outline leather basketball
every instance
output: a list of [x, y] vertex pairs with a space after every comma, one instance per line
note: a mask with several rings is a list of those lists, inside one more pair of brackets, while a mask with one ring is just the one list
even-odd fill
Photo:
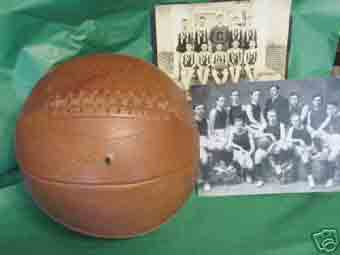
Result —
[[53, 219], [71, 229], [88, 235], [107, 238], [125, 238], [146, 233], [156, 229], [178, 210], [189, 197], [194, 187], [199, 161], [199, 141], [193, 121], [191, 107], [187, 102], [184, 93], [162, 72], [154, 66], [136, 58], [121, 55], [99, 54], [85, 57], [78, 57], [59, 65], [40, 80], [25, 103], [17, 123], [16, 136], [16, 155], [24, 177], [25, 184], [37, 205]]

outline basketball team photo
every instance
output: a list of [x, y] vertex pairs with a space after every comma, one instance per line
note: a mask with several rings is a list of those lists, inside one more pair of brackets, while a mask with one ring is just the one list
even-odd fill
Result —
[[228, 84], [236, 84], [240, 81], [245, 80], [250, 81], [281, 80], [286, 78], [286, 72], [289, 36], [290, 12], [291, 0], [270, 1], [266, 0], [251, 0], [247, 1], [236, 1], [195, 4], [182, 4], [160, 5], [155, 8], [155, 38], [157, 54], [157, 66], [164, 71], [185, 91], [189, 92], [194, 85], [205, 85], [224, 86]]
[[215, 87], [198, 86], [193, 89], [192, 95], [194, 116], [200, 136], [200, 176], [197, 186], [199, 194], [208, 196], [283, 193], [320, 192], [340, 191], [340, 106], [337, 100], [340, 96], [340, 79], [329, 79], [325, 80], [246, 82], [239, 86], [221, 88]]

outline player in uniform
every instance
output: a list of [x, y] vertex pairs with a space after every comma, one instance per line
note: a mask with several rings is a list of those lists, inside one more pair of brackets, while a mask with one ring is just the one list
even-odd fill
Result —
[[263, 135], [263, 130], [265, 126], [265, 121], [260, 104], [260, 98], [261, 92], [257, 89], [250, 92], [250, 104], [245, 107], [245, 111], [247, 116], [249, 132], [253, 135], [257, 149], [254, 156], [254, 176], [253, 176], [256, 181], [256, 185], [259, 187], [264, 184], [262, 173], [264, 167], [264, 160], [261, 158], [266, 158], [268, 154], [267, 150], [269, 145], [269, 141], [267, 141], [267, 138], [262, 139], [261, 135]]
[[301, 123], [304, 125], [305, 125], [307, 121], [307, 117], [309, 109], [308, 105], [304, 105], [299, 95], [295, 92], [291, 92], [288, 99], [289, 103], [289, 115], [291, 120], [292, 115], [296, 114], [300, 116]]
[[210, 52], [208, 50], [208, 45], [204, 43], [201, 47], [202, 47], [202, 51], [198, 53], [197, 54], [197, 58], [196, 62], [198, 69], [197, 71], [198, 77], [199, 80], [202, 85], [206, 85], [208, 81], [211, 65], [211, 60], [212, 56]]
[[268, 122], [266, 127], [264, 130], [264, 135], [269, 137], [273, 141], [268, 151], [269, 151], [268, 157], [270, 165], [275, 175], [280, 181], [281, 183], [285, 183], [292, 180], [295, 174], [294, 169], [294, 152], [292, 148], [288, 144], [286, 140], [286, 131], [284, 123], [279, 121], [278, 115], [274, 109], [272, 109], [267, 112], [267, 116]]
[[217, 23], [210, 31], [209, 36], [210, 41], [212, 45], [213, 50], [215, 51], [218, 44], [221, 44], [222, 46], [222, 50], [227, 50], [229, 47], [230, 40], [229, 37], [229, 28], [224, 23], [224, 16], [222, 13], [218, 13], [216, 17]]
[[235, 123], [235, 119], [238, 118], [242, 118], [244, 124], [247, 124], [247, 116], [245, 111], [245, 107], [240, 103], [240, 93], [238, 90], [234, 90], [231, 92], [230, 101], [231, 99], [231, 104], [228, 108], [229, 123], [230, 125], [234, 125]]
[[209, 133], [210, 137], [219, 137], [225, 140], [226, 136], [227, 124], [228, 121], [227, 116], [227, 112], [225, 108], [225, 98], [221, 95], [216, 101], [216, 107], [211, 110], [209, 116]]
[[187, 44], [192, 43], [193, 43], [194, 36], [192, 31], [190, 29], [189, 25], [189, 21], [187, 18], [183, 18], [181, 23], [182, 27], [181, 31], [177, 34], [177, 42], [174, 60], [174, 74], [176, 79], [180, 80], [181, 66], [180, 62], [182, 54], [187, 51]]
[[[258, 147], [256, 151], [254, 156], [255, 170], [257, 181], [257, 186], [261, 187], [264, 183], [263, 178], [263, 168], [266, 164], [266, 162], [269, 162], [271, 166], [277, 170], [275, 174], [280, 174], [280, 170], [281, 168], [280, 164], [275, 164], [275, 160], [273, 160], [277, 155], [284, 154], [288, 149], [284, 141], [286, 136], [285, 135], [285, 127], [283, 123], [278, 120], [276, 110], [272, 109], [267, 112], [267, 118], [268, 120], [262, 133], [258, 138]], [[273, 155], [273, 151], [275, 152]], [[274, 158], [272, 157], [274, 154]]]
[[228, 56], [229, 70], [231, 78], [234, 83], [238, 83], [239, 82], [241, 67], [242, 69], [243, 59], [243, 51], [239, 47], [240, 44], [238, 40], [236, 40], [232, 42], [232, 48], [228, 50], [227, 54]]
[[245, 109], [247, 116], [248, 122], [248, 126], [255, 138], [259, 137], [263, 130], [264, 129], [265, 121], [260, 104], [260, 97], [261, 93], [260, 90], [256, 89], [250, 92], [250, 104], [245, 107]]
[[212, 166], [210, 179], [212, 184], [224, 184], [222, 185], [240, 183], [241, 175], [242, 177], [239, 164], [235, 162], [234, 157], [233, 150], [227, 147], [225, 143], [219, 143], [215, 148], [211, 150]]
[[267, 117], [268, 115], [267, 113], [269, 110], [274, 109], [277, 115], [278, 121], [283, 123], [288, 126], [290, 122], [289, 115], [289, 104], [288, 99], [280, 95], [280, 87], [276, 84], [275, 84], [270, 87], [270, 98], [267, 99], [265, 103], [264, 114], [265, 117], [267, 121]]
[[[238, 16], [234, 16], [232, 19], [232, 25], [230, 29], [230, 43], [234, 43], [232, 42], [237, 41], [239, 42], [239, 47], [242, 48], [243, 48], [243, 28], [240, 23], [240, 17]], [[228, 45], [231, 47], [232, 47], [232, 45]]]
[[181, 55], [181, 73], [183, 89], [188, 93], [189, 93], [190, 88], [192, 79], [195, 71], [196, 61], [196, 55], [194, 51], [193, 50], [192, 44], [189, 43], [185, 46], [187, 46], [187, 51]]
[[278, 118], [277, 113], [275, 110], [276, 109], [272, 109], [267, 112], [267, 122], [266, 126], [263, 131], [264, 135], [269, 137], [271, 138], [273, 142], [279, 142], [284, 141], [285, 137], [285, 127], [284, 123], [280, 122]]
[[199, 19], [199, 23], [196, 28], [194, 34], [194, 48], [195, 52], [200, 52], [202, 49], [202, 45], [204, 44], [208, 45], [209, 41], [209, 35], [208, 30], [206, 26], [206, 19], [204, 16], [200, 16]]
[[289, 145], [293, 150], [296, 158], [298, 158], [306, 172], [309, 176], [311, 173], [311, 158], [312, 144], [312, 140], [311, 136], [303, 124], [300, 113], [293, 113], [290, 117], [291, 122], [291, 126], [288, 131], [287, 136], [287, 141]]
[[216, 49], [216, 50], [212, 55], [211, 66], [212, 64], [212, 75], [217, 85], [220, 85], [225, 83], [228, 79], [229, 74], [228, 69], [228, 56], [227, 54], [224, 50], [223, 52], [223, 48], [222, 44], [217, 44]]
[[247, 129], [244, 122], [244, 118], [240, 117], [236, 117], [234, 120], [234, 125], [231, 131], [229, 139], [229, 148], [233, 148], [234, 152], [234, 160], [238, 162], [242, 169], [245, 174], [246, 180], [249, 183], [251, 183], [253, 179], [252, 173], [253, 167], [253, 163], [252, 156], [255, 150], [254, 140], [251, 134]]
[[205, 117], [205, 109], [204, 105], [196, 105], [194, 108], [194, 118], [199, 132], [200, 138], [200, 148], [201, 178], [200, 178], [203, 183], [203, 186], [204, 190], [210, 190], [209, 175], [210, 175], [209, 166], [209, 159], [208, 152], [209, 148], [208, 139], [208, 122], [206, 118]]
[[204, 105], [198, 105], [194, 107], [194, 118], [196, 122], [197, 126], [200, 136], [204, 137], [208, 137], [208, 122], [204, 115], [205, 115], [205, 109]]
[[324, 132], [322, 137], [329, 150], [329, 153], [327, 159], [328, 163], [327, 164], [327, 170], [325, 174], [325, 179], [327, 180], [325, 186], [328, 187], [332, 187], [334, 184], [334, 177], [336, 168], [339, 168], [340, 146], [340, 114], [338, 110], [338, 103], [334, 101], [329, 101], [326, 106], [326, 114], [327, 116], [325, 120], [322, 125]]
[[258, 46], [258, 33], [256, 27], [253, 26], [252, 18], [253, 17], [249, 16], [247, 18], [247, 23], [244, 29], [243, 36], [243, 46], [246, 50], [247, 49], [251, 48], [251, 45], [250, 45], [252, 41], [255, 43], [254, 47], [257, 48]]
[[255, 41], [250, 41], [249, 44], [249, 49], [246, 49], [244, 52], [244, 69], [249, 80], [252, 81], [256, 80], [257, 76], [257, 65], [259, 56], [259, 52], [257, 48], [255, 46]]
[[313, 137], [312, 138], [317, 136], [322, 137], [324, 133], [324, 129], [326, 126], [325, 122], [324, 122], [326, 118], [326, 112], [323, 106], [323, 99], [321, 95], [317, 94], [313, 96], [312, 101], [312, 106], [310, 110], [307, 115], [307, 129], [311, 135]]
[[281, 146], [279, 144], [275, 143], [274, 143], [270, 150], [269, 156], [269, 160], [270, 166], [273, 170], [274, 175], [280, 182], [280, 184], [285, 184], [290, 183], [296, 180], [296, 173], [294, 152], [293, 149], [289, 148], [282, 150]]

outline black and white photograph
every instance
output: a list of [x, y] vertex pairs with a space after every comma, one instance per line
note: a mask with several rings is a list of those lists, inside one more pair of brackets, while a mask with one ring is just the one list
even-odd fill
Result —
[[286, 72], [289, 36], [291, 0], [249, 0], [245, 1], [235, 1], [195, 4], [180, 4], [160, 5], [155, 7], [155, 37], [158, 67], [164, 71], [185, 91], [189, 93], [191, 88], [196, 85], [207, 85], [224, 86], [231, 83], [235, 84], [242, 80], [252, 81], [281, 80], [286, 78]]
[[200, 175], [197, 185], [198, 195], [209, 196], [246, 195], [259, 194], [340, 191], [340, 107], [339, 103], [340, 93], [340, 79], [328, 79], [296, 81], [270, 81], [242, 82], [241, 86], [227, 87], [197, 86], [193, 87], [192, 98], [194, 116], [200, 136]]

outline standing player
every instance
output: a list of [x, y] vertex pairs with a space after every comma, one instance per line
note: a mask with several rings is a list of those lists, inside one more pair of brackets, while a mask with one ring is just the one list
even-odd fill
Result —
[[260, 104], [260, 101], [259, 103], [261, 93], [260, 90], [256, 89], [250, 92], [250, 104], [245, 107], [245, 109], [247, 116], [249, 129], [253, 132], [254, 136], [256, 137], [260, 136], [261, 132], [262, 132], [264, 127], [265, 121]]
[[197, 58], [196, 63], [198, 67], [197, 74], [198, 74], [198, 78], [200, 82], [202, 85], [206, 85], [208, 81], [210, 71], [211, 63], [211, 54], [208, 50], [208, 45], [205, 43], [203, 43], [201, 47], [202, 47], [202, 51], [198, 53], [197, 54]]
[[196, 52], [200, 52], [202, 49], [202, 45], [205, 44], [207, 45], [209, 36], [208, 34], [208, 30], [206, 26], [206, 19], [204, 16], [200, 16], [199, 19], [198, 25], [196, 27], [194, 35], [194, 49]]
[[255, 45], [255, 41], [253, 40], [249, 42], [249, 49], [246, 49], [244, 53], [244, 66], [246, 74], [249, 80], [252, 81], [256, 80], [257, 76], [257, 65], [259, 56], [259, 52]]
[[288, 99], [280, 95], [280, 87], [275, 84], [271, 86], [270, 91], [270, 98], [268, 99], [267, 100], [265, 104], [264, 115], [267, 121], [268, 111], [272, 109], [276, 112], [276, 114], [279, 122], [281, 122], [285, 124], [285, 125], [289, 125], [289, 104]]
[[204, 105], [200, 104], [201, 105], [196, 105], [194, 108], [194, 118], [196, 122], [199, 133], [201, 137], [208, 137], [208, 122], [206, 118], [205, 117], [205, 109]]
[[211, 29], [209, 38], [213, 48], [213, 50], [216, 50], [216, 46], [219, 44], [223, 45], [222, 46], [222, 50], [227, 50], [229, 46], [229, 30], [228, 26], [224, 25], [224, 16], [222, 13], [218, 13], [216, 17], [217, 23], [218, 24]]
[[194, 107], [194, 118], [197, 125], [200, 137], [200, 159], [201, 167], [200, 165], [201, 173], [201, 177], [203, 184], [203, 189], [206, 190], [210, 190], [209, 175], [208, 154], [208, 123], [205, 117], [204, 118], [205, 112], [205, 110], [204, 105], [198, 105]]
[[240, 23], [241, 23], [240, 18], [239, 16], [233, 16], [232, 19], [232, 25], [230, 29], [230, 42], [233, 43], [234, 41], [238, 41], [239, 45], [239, 47], [243, 47], [242, 43], [243, 41], [243, 29]]
[[227, 112], [225, 108], [225, 97], [221, 96], [217, 98], [216, 103], [216, 107], [211, 110], [209, 116], [209, 131], [210, 129], [209, 135], [211, 136], [215, 136], [220, 137], [224, 139], [226, 137], [227, 121]]
[[177, 35], [177, 41], [176, 50], [174, 58], [174, 72], [176, 79], [180, 80], [180, 72], [181, 74], [180, 66], [180, 62], [182, 54], [187, 51], [187, 44], [192, 43], [193, 43], [193, 32], [190, 30], [189, 21], [187, 18], [183, 18], [181, 22], [181, 30]]
[[243, 39], [244, 45], [243, 45], [245, 49], [247, 49], [251, 48], [251, 42], [253, 41], [255, 45], [254, 47], [257, 48], [258, 46], [258, 35], [257, 30], [253, 24], [253, 18], [252, 16], [248, 16], [246, 25], [244, 29]]
[[181, 55], [181, 73], [183, 89], [185, 90], [185, 92], [189, 93], [190, 88], [192, 79], [195, 71], [195, 67], [196, 63], [195, 64], [196, 57], [195, 53], [193, 50], [192, 44], [188, 43], [186, 46], [187, 51]]
[[238, 83], [239, 81], [241, 68], [243, 63], [243, 52], [239, 47], [240, 44], [238, 40], [234, 40], [232, 43], [232, 48], [228, 50], [228, 57], [229, 69], [232, 81], [235, 83]]
[[216, 51], [212, 54], [212, 58], [211, 62], [212, 66], [212, 75], [217, 85], [220, 85], [225, 83], [228, 79], [229, 72], [228, 71], [228, 57], [227, 53], [223, 51], [223, 45], [221, 44], [217, 44], [216, 47]]
[[228, 148], [233, 148], [234, 152], [234, 159], [239, 163], [245, 174], [246, 180], [248, 183], [252, 183], [253, 178], [252, 174], [253, 166], [252, 154], [254, 153], [255, 149], [254, 139], [245, 126], [244, 119], [241, 117], [236, 117], [234, 121], [234, 126], [230, 133], [229, 144]]
[[291, 120], [292, 115], [296, 114], [300, 116], [300, 121], [301, 119], [302, 124], [306, 124], [307, 120], [308, 111], [308, 105], [304, 105], [301, 101], [301, 99], [299, 95], [295, 92], [291, 92], [289, 96], [289, 115]]
[[234, 125], [235, 123], [235, 119], [238, 118], [242, 118], [244, 124], [246, 124], [247, 120], [247, 118], [245, 110], [243, 106], [240, 102], [240, 93], [238, 90], [234, 90], [231, 92], [230, 101], [231, 99], [231, 104], [228, 108], [229, 122], [230, 125]]

